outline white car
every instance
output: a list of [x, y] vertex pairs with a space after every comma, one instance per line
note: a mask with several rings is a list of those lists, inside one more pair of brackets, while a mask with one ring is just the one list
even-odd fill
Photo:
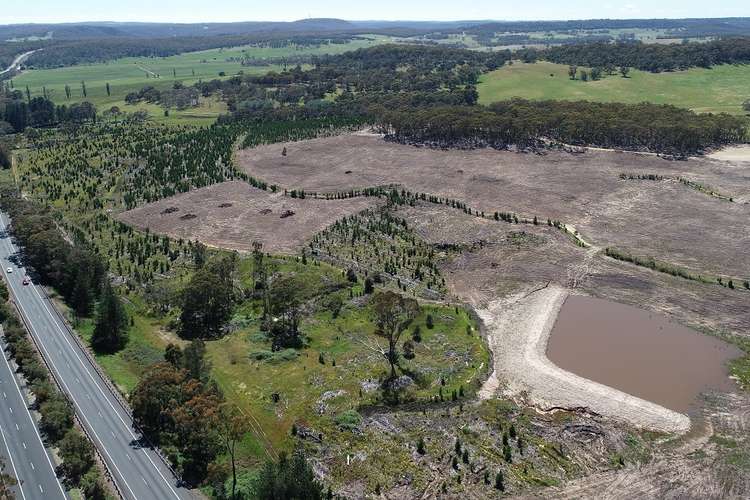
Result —
[[12, 273], [13, 271], [14, 270], [10, 267], [7, 268], [7, 273]]

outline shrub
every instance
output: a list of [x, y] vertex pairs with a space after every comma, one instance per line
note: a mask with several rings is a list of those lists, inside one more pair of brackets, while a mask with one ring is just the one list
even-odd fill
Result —
[[335, 419], [336, 424], [340, 427], [347, 430], [351, 430], [355, 429], [360, 425], [362, 421], [362, 417], [357, 411], [353, 410], [348, 410], [344, 412], [339, 414]]
[[434, 327], [434, 320], [431, 314], [426, 315], [426, 319], [425, 324], [428, 329], [433, 329]]
[[93, 446], [86, 437], [81, 434], [76, 428], [70, 428], [63, 437], [59, 444], [60, 455], [63, 462], [59, 468], [71, 484], [78, 484], [83, 476], [94, 464], [94, 453]]
[[423, 437], [420, 437], [420, 438], [417, 444], [417, 451], [420, 455], [424, 455], [426, 452], [426, 446]]
[[257, 361], [265, 361], [271, 363], [275, 363], [291, 361], [299, 357], [299, 352], [292, 348], [288, 348], [276, 352], [265, 350], [250, 352], [250, 358]]
[[73, 413], [67, 401], [60, 396], [56, 396], [41, 405], [40, 410], [41, 415], [40, 426], [41, 430], [54, 442], [58, 442], [73, 425]]

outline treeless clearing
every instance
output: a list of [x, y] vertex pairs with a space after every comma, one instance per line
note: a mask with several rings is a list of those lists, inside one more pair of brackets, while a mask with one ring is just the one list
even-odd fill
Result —
[[483, 321], [487, 338], [492, 351], [495, 371], [480, 393], [487, 398], [498, 392], [521, 399], [539, 408], [562, 407], [584, 407], [611, 418], [625, 420], [632, 425], [665, 431], [686, 431], [688, 418], [669, 410], [558, 369], [547, 360], [545, 353], [546, 337], [566, 293], [582, 294], [612, 300], [670, 316], [684, 325], [745, 336], [750, 326], [750, 317], [746, 314], [747, 292], [686, 280], [607, 258], [596, 250], [577, 247], [562, 231], [545, 226], [519, 225], [481, 219], [444, 206], [423, 203], [413, 207], [400, 208], [398, 212], [423, 239], [436, 246], [457, 245], [458, 252], [447, 252], [440, 268], [449, 291], [475, 307]]
[[310, 237], [338, 219], [374, 206], [379, 200], [372, 198], [361, 198], [333, 201], [284, 197], [283, 193], [272, 193], [260, 190], [240, 181], [230, 181], [191, 191], [134, 209], [118, 216], [121, 221], [157, 233], [166, 234], [174, 238], [196, 239], [208, 245], [241, 251], [251, 251], [253, 241], [263, 242], [265, 251], [277, 253], [296, 253]]
[[731, 147], [723, 148], [708, 155], [711, 158], [724, 161], [733, 162], [750, 162], [750, 145], [746, 144]]
[[[746, 249], [750, 241], [746, 226], [750, 208], [746, 203], [750, 198], [750, 164], [725, 162], [703, 158], [684, 161], [668, 161], [652, 155], [603, 151], [588, 151], [580, 155], [553, 150], [543, 155], [518, 153], [488, 149], [442, 151], [387, 142], [376, 136], [345, 135], [299, 142], [269, 145], [239, 152], [237, 158], [246, 172], [272, 184], [322, 193], [393, 184], [399, 184], [412, 191], [429, 193], [462, 201], [489, 214], [495, 211], [516, 212], [521, 216], [557, 219], [577, 227], [586, 239], [599, 246], [615, 246], [639, 255], [647, 255], [700, 272], [747, 278]], [[708, 186], [736, 199], [735, 204], [715, 198], [679, 183], [678, 176]], [[620, 180], [620, 173], [657, 174], [668, 178], [662, 181]], [[287, 157], [280, 154], [286, 147]]]

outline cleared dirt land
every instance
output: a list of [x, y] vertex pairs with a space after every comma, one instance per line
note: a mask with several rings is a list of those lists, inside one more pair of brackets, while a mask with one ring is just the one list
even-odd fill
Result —
[[120, 220], [139, 228], [173, 237], [200, 241], [206, 245], [241, 251], [251, 251], [253, 241], [261, 242], [265, 251], [277, 253], [297, 253], [302, 245], [313, 235], [338, 219], [373, 206], [378, 202], [373, 198], [360, 198], [332, 201], [284, 197], [283, 193], [272, 193], [257, 189], [244, 182], [231, 181], [195, 190], [139, 207], [119, 215]]
[[[578, 155], [556, 150], [542, 155], [491, 150], [443, 151], [390, 143], [375, 135], [347, 135], [292, 143], [268, 145], [238, 152], [237, 158], [244, 170], [254, 176], [290, 189], [301, 189], [323, 193], [398, 183], [408, 189], [465, 201], [473, 208], [488, 212], [515, 212], [521, 216], [557, 219], [574, 226], [589, 240], [601, 247], [612, 246], [640, 255], [649, 256], [702, 273], [711, 273], [745, 279], [750, 276], [746, 253], [750, 238], [746, 223], [750, 212], [750, 164], [704, 158], [685, 161], [669, 161], [652, 155], [592, 150]], [[677, 178], [683, 178], [735, 199], [732, 203], [681, 183]], [[657, 181], [620, 179], [622, 174], [655, 174], [665, 178]], [[287, 147], [287, 157], [280, 154]]]
[[483, 388], [482, 395], [487, 398], [498, 392], [522, 399], [538, 408], [581, 408], [640, 427], [664, 431], [685, 431], [689, 424], [686, 416], [558, 369], [545, 356], [547, 335], [566, 294], [573, 293], [608, 299], [667, 315], [685, 325], [743, 335], [750, 329], [746, 292], [689, 281], [610, 259], [594, 249], [577, 247], [564, 232], [546, 226], [518, 225], [481, 219], [447, 207], [423, 203], [414, 207], [401, 208], [398, 212], [423, 239], [439, 248], [450, 246], [456, 250], [447, 251], [440, 267], [451, 293], [474, 306], [483, 320], [494, 363], [494, 372]]

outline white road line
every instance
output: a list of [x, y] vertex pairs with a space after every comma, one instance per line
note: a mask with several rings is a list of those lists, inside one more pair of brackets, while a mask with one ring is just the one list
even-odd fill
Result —
[[[131, 436], [133, 440], [138, 441], [137, 437], [132, 431], [131, 427], [123, 419], [119, 412], [114, 406], [107, 395], [94, 378], [89, 369], [84, 363], [78, 353], [76, 348], [72, 345], [68, 337], [68, 333], [63, 331], [60, 326], [57, 317], [50, 311], [46, 300], [43, 299], [34, 283], [30, 285], [41, 301], [45, 309], [52, 319], [54, 324], [67, 344], [71, 347], [73, 353], [79, 361], [84, 370], [89, 376], [94, 384], [127, 430]], [[155, 463], [151, 458], [145, 448], [140, 448], [144, 455], [148, 460], [173, 494], [176, 499], [181, 500], [180, 497]]]
[[[55, 469], [47, 452], [35, 421], [30, 412], [28, 407], [24, 406], [24, 408], [35, 432], [44, 451], [44, 454], [55, 478], [55, 482], [57, 483], [63, 498], [67, 498], [62, 487], [62, 486], [56, 476]], [[17, 392], [22, 401], [26, 401], [23, 395], [16, 379], [13, 375], [13, 371], [5, 355], [5, 352], [0, 349], [1, 353], [0, 354], [8, 369], [11, 373]], [[12, 284], [10, 289], [13, 289]]]
[[[138, 498], [130, 488], [124, 476], [119, 469], [104, 445], [103, 441], [99, 437], [94, 429], [91, 425], [83, 412], [81, 410], [80, 415], [89, 427], [97, 440], [102, 445], [102, 449], [109, 459], [115, 469], [122, 479], [124, 484], [128, 489], [134, 499]], [[34, 335], [39, 339], [40, 338], [30, 319], [30, 317], [23, 306], [21, 300], [17, 300], [17, 303], [23, 315], [27, 318], [29, 327]], [[59, 376], [59, 379], [73, 402], [80, 408], [75, 399], [67, 384], [63, 378]], [[39, 345], [45, 353], [52, 367], [59, 373], [52, 360], [44, 344], [40, 340]], [[8, 280], [15, 295], [18, 296], [16, 292], [15, 286], [12, 281]], [[63, 488], [60, 485], [61, 493]], [[47, 459], [50, 460], [48, 455]], [[30, 413], [29, 415], [31, 419]], [[36, 426], [34, 426], [35, 430]], [[19, 393], [20, 395], [20, 388]]]
[[[54, 325], [70, 348], [84, 370], [89, 376], [96, 387], [104, 397], [107, 402], [134, 440], [138, 440], [130, 426], [123, 420], [121, 415], [114, 406], [107, 395], [94, 378], [89, 369], [84, 363], [68, 337], [68, 333], [62, 330], [59, 324], [59, 319], [50, 311], [46, 300], [42, 297], [34, 283], [31, 283], [30, 286], [40, 300], [45, 310], [51, 318]], [[177, 500], [181, 500], [179, 496], [145, 449], [141, 448], [141, 450]], [[119, 469], [105, 448], [103, 443], [94, 430], [82, 411], [81, 414], [102, 446], [102, 448], [110, 459], [113, 465], [118, 472], [127, 488], [131, 493], [136, 498]], [[25, 311], [19, 299], [18, 304], [29, 321], [29, 325], [36, 334], [36, 330], [31, 323], [31, 318]], [[74, 403], [80, 408], [64, 380], [61, 376], [60, 379]], [[50, 364], [54, 367], [52, 359], [43, 343], [40, 342], [41, 347], [47, 354]], [[15, 295], [17, 296], [15, 285], [11, 280], [8, 280]], [[7, 231], [7, 225], [4, 220], [4, 216], [0, 214], [0, 220]], [[12, 242], [8, 239], [9, 248], [15, 252], [15, 248]], [[56, 371], [60, 371], [55, 367]], [[40, 338], [37, 333], [37, 338]]]
[[30, 462], [30, 467], [31, 465], [32, 470], [35, 470], [35, 466], [34, 466], [33, 462]]
[[21, 493], [21, 495], [24, 500], [26, 499], [20, 479], [18, 478], [18, 474], [14, 463], [12, 454], [9, 448], [3, 431], [1, 426], [0, 428], [0, 434], [7, 450], [8, 450], [8, 454], [14, 474], [14, 476], [18, 481], [18, 488]]

